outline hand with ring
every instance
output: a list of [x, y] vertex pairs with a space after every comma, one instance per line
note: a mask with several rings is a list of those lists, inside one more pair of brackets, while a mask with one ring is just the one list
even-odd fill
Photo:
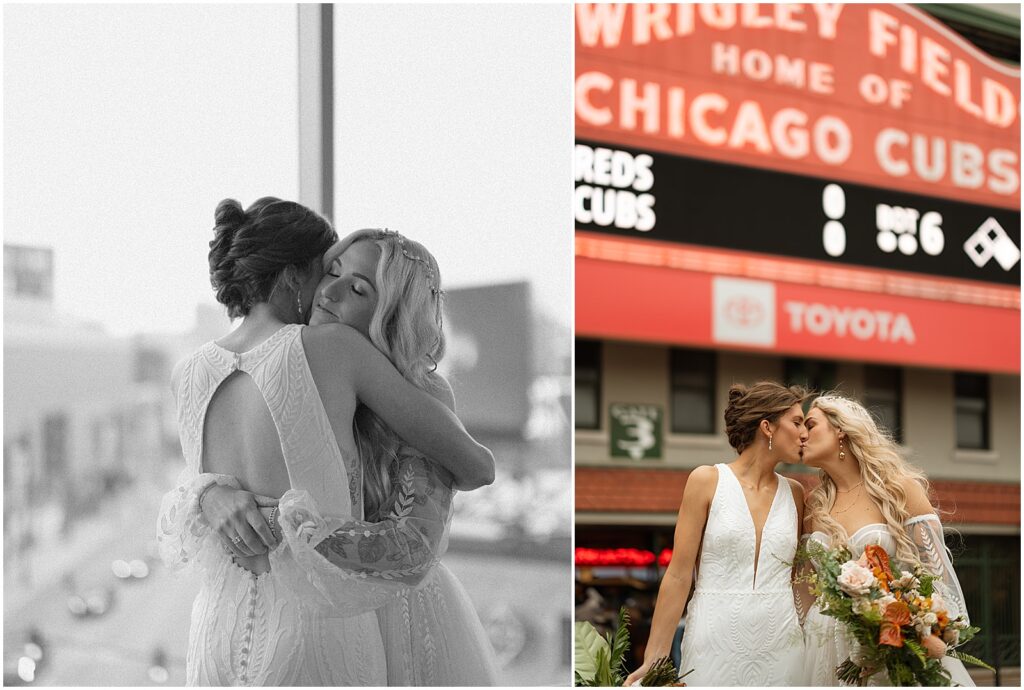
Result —
[[277, 547], [279, 543], [264, 516], [260, 511], [261, 507], [272, 507], [277, 505], [279, 499], [256, 495], [251, 492], [222, 485], [214, 485], [204, 492], [199, 503], [199, 507], [211, 527], [221, 538], [229, 552], [236, 556], [246, 558], [267, 553]]

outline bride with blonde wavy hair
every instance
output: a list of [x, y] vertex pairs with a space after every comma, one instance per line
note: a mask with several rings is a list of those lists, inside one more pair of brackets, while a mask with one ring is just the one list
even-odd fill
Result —
[[[831, 393], [814, 399], [805, 419], [808, 437], [802, 458], [803, 464], [820, 469], [820, 484], [807, 495], [804, 514], [804, 535], [828, 548], [843, 543], [857, 559], [869, 544], [881, 545], [899, 564], [920, 564], [937, 577], [936, 588], [951, 617], [966, 613], [962, 591], [952, 566], [951, 556], [945, 545], [941, 520], [929, 500], [929, 482], [922, 472], [907, 462], [893, 438], [859, 402]], [[798, 587], [798, 607], [805, 616], [804, 630], [806, 647], [804, 684], [815, 686], [837, 685], [836, 668], [850, 655], [853, 645], [836, 619], [819, 613], [806, 589]], [[943, 665], [950, 672], [954, 684], [975, 685], [960, 661], [944, 656]], [[884, 669], [868, 679], [870, 685], [888, 685]]]
[[[276, 535], [282, 515], [301, 515], [308, 534], [287, 544], [312, 584], [337, 607], [358, 605], [375, 612], [385, 659], [387, 686], [482, 686], [498, 684], [498, 663], [475, 609], [459, 580], [439, 561], [447, 550], [456, 480], [444, 465], [453, 466], [449, 458], [429, 458], [408, 444], [370, 407], [360, 402], [350, 421], [356, 452], [345, 457], [351, 510], [345, 515], [317, 503], [308, 491], [287, 491], [278, 502], [269, 496], [253, 497]], [[327, 329], [341, 325], [354, 329], [372, 344], [408, 382], [454, 411], [455, 403], [450, 384], [435, 370], [444, 353], [443, 300], [438, 263], [426, 248], [396, 232], [378, 229], [357, 230], [329, 247], [322, 257], [323, 276], [316, 288], [308, 322], [311, 329]], [[200, 512], [218, 514], [250, 495], [241, 489], [223, 490], [197, 507]], [[302, 434], [330, 433], [329, 429], [308, 427]], [[339, 338], [334, 346], [341, 350], [349, 346]], [[345, 650], [333, 649], [334, 654], [344, 656]]]
[[[481, 686], [498, 684], [497, 660], [475, 610], [460, 582], [440, 561], [447, 547], [454, 493], [452, 476], [441, 466], [402, 441], [370, 408], [362, 404], [355, 413], [354, 428], [362, 468], [363, 512], [384, 563], [404, 571], [390, 575], [407, 584], [398, 591], [399, 596], [377, 611], [387, 660], [388, 686]], [[455, 399], [448, 381], [435, 371], [446, 350], [443, 329], [443, 291], [440, 287], [440, 270], [434, 256], [421, 244], [389, 230], [365, 229], [351, 233], [324, 254], [326, 275], [319, 288], [320, 306], [311, 316], [310, 325], [338, 322], [361, 326], [341, 305], [347, 275], [358, 271], [361, 253], [368, 271], [372, 266], [377, 297], [364, 333], [410, 383], [432, 395], [454, 411]], [[365, 573], [364, 561], [332, 559], [335, 566]], [[347, 525], [338, 526], [345, 534]]]

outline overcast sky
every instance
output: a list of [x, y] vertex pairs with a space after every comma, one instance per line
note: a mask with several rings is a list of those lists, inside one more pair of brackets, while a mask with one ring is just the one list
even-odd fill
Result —
[[[197, 303], [213, 304], [206, 263], [214, 206], [227, 195], [247, 205], [261, 195], [298, 198], [297, 40], [296, 5], [9, 5], [4, 7], [4, 242], [52, 247], [55, 252], [55, 304], [60, 311], [102, 323], [113, 333], [188, 330]], [[537, 307], [568, 324], [572, 316], [571, 119], [571, 14], [569, 6], [338, 6], [336, 14], [336, 226], [341, 234], [359, 227], [388, 226], [422, 242], [437, 255], [447, 287], [528, 279]]]

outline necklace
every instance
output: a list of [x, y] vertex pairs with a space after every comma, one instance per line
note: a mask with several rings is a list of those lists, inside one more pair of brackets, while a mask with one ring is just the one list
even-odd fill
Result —
[[839, 488], [836, 489], [837, 493], [848, 493], [859, 487], [863, 484], [863, 479], [862, 481], [855, 485], [850, 489], [844, 491], [837, 489]]
[[845, 508], [841, 510], [835, 510], [836, 505], [834, 501], [832, 508], [833, 509], [829, 512], [833, 515], [841, 514], [846, 512], [856, 504], [859, 497], [860, 489], [859, 491], [860, 485], [859, 483], [857, 487], [857, 492], [854, 497], [850, 504]]

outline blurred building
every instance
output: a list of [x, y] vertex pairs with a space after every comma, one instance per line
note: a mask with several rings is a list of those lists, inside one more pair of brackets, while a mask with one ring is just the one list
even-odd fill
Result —
[[53, 304], [55, 256], [50, 248], [4, 244], [4, 580], [28, 589], [35, 587], [41, 558], [65, 542], [77, 520], [95, 511], [117, 489], [146, 473], [160, 454], [161, 401], [138, 383], [140, 363], [129, 340], [108, 335], [102, 328], [57, 311]]
[[[841, 391], [862, 400], [896, 436], [912, 461], [927, 473], [946, 521], [963, 536], [951, 542], [973, 621], [985, 630], [971, 651], [1005, 669], [1020, 664], [1020, 99], [1019, 6], [928, 5], [925, 11], [902, 5], [586, 5], [576, 6], [576, 326], [575, 395], [577, 596], [583, 611], [606, 613], [625, 601], [649, 619], [660, 568], [670, 556], [673, 526], [689, 469], [735, 457], [724, 436], [722, 415], [731, 383], [770, 379]], [[783, 470], [809, 484], [817, 480], [795, 464]]]

